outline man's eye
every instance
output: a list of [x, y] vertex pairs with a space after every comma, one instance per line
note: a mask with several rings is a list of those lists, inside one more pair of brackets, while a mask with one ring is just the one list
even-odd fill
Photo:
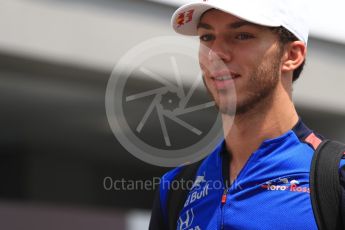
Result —
[[206, 35], [202, 35], [198, 38], [200, 38], [200, 41], [205, 41], [203, 42], [207, 41], [211, 41], [214, 37], [213, 35], [207, 34]]
[[236, 38], [236, 39], [241, 40], [247, 40], [253, 38], [254, 38], [254, 36], [250, 34], [245, 33], [241, 33], [237, 35]]

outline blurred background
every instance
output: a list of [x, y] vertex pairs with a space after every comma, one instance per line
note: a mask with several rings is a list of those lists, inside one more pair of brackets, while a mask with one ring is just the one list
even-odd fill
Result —
[[[102, 0], [1, 0], [0, 5], [0, 192], [0, 229], [129, 229], [147, 229], [154, 191], [136, 190], [132, 191], [105, 189], [104, 179], [147, 180], [161, 176], [169, 168], [154, 166], [141, 161], [129, 154], [115, 138], [108, 124], [105, 108], [105, 92], [108, 80], [117, 61], [130, 49], [145, 40], [159, 36], [175, 35], [170, 26], [170, 18], [175, 9], [185, 1]], [[306, 67], [302, 77], [295, 83], [294, 98], [300, 115], [306, 124], [327, 137], [345, 142], [345, 93], [343, 89], [345, 82], [345, 27], [341, 24], [345, 19], [343, 12], [344, 4], [339, 0], [330, 0], [326, 2], [313, 2], [310, 13], [311, 23], [311, 35], [308, 46], [309, 50]], [[137, 86], [154, 84], [152, 79], [143, 77]], [[198, 117], [199, 123], [207, 122], [208, 116]]]

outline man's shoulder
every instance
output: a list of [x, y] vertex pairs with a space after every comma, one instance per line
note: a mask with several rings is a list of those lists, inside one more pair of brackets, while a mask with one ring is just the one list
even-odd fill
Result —
[[162, 177], [161, 181], [162, 181], [161, 183], [165, 181], [170, 181], [174, 180], [175, 177], [180, 173], [184, 166], [180, 166], [175, 168], [174, 168], [165, 173]]

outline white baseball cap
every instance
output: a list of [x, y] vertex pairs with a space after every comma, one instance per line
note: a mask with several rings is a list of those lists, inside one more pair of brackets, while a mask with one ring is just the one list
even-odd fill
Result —
[[184, 5], [176, 10], [172, 17], [171, 24], [176, 32], [185, 35], [190, 35], [194, 36], [197, 35], [197, 25], [203, 13], [210, 9], [214, 8], [230, 14], [249, 22], [264, 26], [273, 27], [277, 27], [282, 26], [288, 30], [300, 40], [307, 44], [309, 29], [307, 18], [308, 13], [307, 12], [306, 0], [199, 0]]

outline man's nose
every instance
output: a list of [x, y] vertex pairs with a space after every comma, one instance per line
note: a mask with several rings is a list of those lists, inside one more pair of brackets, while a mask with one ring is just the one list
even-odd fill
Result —
[[208, 57], [209, 61], [219, 61], [228, 62], [230, 61], [232, 56], [230, 47], [223, 41], [221, 40], [216, 40], [212, 45], [209, 50]]

